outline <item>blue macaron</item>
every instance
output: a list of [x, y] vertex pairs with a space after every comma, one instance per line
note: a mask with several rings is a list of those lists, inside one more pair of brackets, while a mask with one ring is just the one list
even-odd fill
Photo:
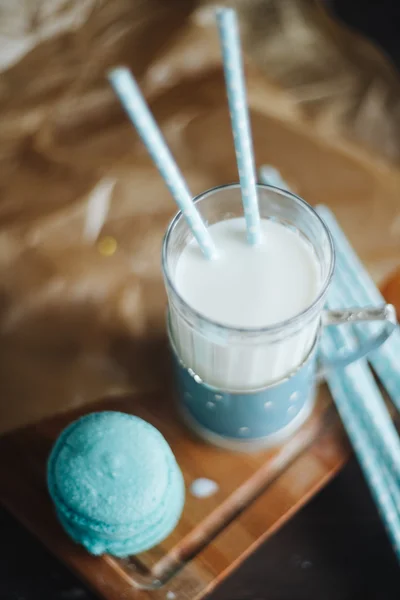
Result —
[[107, 553], [121, 557], [142, 552], [161, 542], [175, 527], [182, 513], [185, 494], [183, 478], [169, 445], [158, 430], [140, 418], [119, 412], [107, 411], [88, 415], [74, 422], [63, 431], [53, 447], [48, 463], [48, 487], [61, 523], [70, 536], [77, 542], [85, 546], [89, 552], [96, 555]]

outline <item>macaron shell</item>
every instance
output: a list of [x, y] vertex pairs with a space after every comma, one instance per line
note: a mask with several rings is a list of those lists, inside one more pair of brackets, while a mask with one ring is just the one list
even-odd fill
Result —
[[143, 552], [166, 538], [176, 525], [183, 510], [185, 495], [183, 476], [169, 445], [158, 430], [138, 417], [111, 411], [88, 415], [73, 423], [63, 431], [54, 446], [48, 461], [48, 488], [55, 505], [58, 518], [66, 531], [77, 542], [85, 546], [89, 552], [96, 555], [106, 553], [121, 556]]
[[155, 511], [164, 497], [167, 488], [171, 460], [174, 460], [171, 450], [162, 435], [151, 425], [136, 417], [116, 412], [107, 411], [89, 415], [72, 424], [62, 433], [53, 450], [49, 460], [48, 479], [50, 492], [54, 500], [64, 505], [69, 511], [79, 514], [84, 518], [102, 522], [118, 528], [137, 519], [141, 519]]
[[181, 472], [173, 456], [170, 456], [168, 463], [168, 483], [166, 491], [161, 501], [151, 514], [146, 514], [141, 517], [137, 517], [131, 521], [120, 525], [111, 525], [105, 521], [85, 517], [83, 514], [73, 511], [64, 503], [62, 499], [54, 494], [54, 488], [51, 495], [52, 495], [58, 514], [63, 516], [71, 525], [81, 529], [90, 529], [93, 533], [110, 537], [119, 537], [134, 536], [141, 530], [153, 527], [159, 520], [160, 515], [166, 512], [169, 499], [170, 490], [173, 489], [174, 483], [173, 482], [176, 476], [176, 471]]
[[136, 534], [125, 537], [115, 536], [94, 532], [89, 529], [71, 522], [62, 514], [58, 514], [59, 520], [72, 539], [85, 547], [92, 555], [100, 555], [106, 553], [121, 557], [125, 557], [129, 555], [136, 555], [149, 549], [160, 543], [169, 536], [176, 526], [181, 516], [184, 505], [185, 497], [185, 488], [183, 478], [178, 467], [174, 479], [171, 491], [168, 495], [168, 500], [166, 504], [166, 512], [159, 515], [159, 521], [152, 526], [140, 531]]

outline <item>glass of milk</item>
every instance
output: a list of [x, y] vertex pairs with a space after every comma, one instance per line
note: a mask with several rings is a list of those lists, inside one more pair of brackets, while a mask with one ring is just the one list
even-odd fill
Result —
[[[216, 260], [206, 260], [180, 212], [169, 225], [163, 244], [162, 263], [169, 303], [168, 318], [168, 332], [176, 369], [180, 410], [187, 423], [202, 437], [208, 441], [230, 449], [254, 449], [279, 443], [299, 427], [311, 412], [314, 400], [316, 378], [316, 352], [321, 323], [342, 323], [351, 319], [364, 320], [359, 310], [329, 313], [322, 310], [334, 268], [334, 250], [330, 233], [318, 215], [305, 201], [291, 193], [271, 186], [259, 185], [258, 190], [263, 242], [257, 246], [248, 245], [239, 184], [232, 184], [208, 190], [195, 199], [196, 206], [207, 224], [219, 253]], [[355, 353], [338, 358], [341, 364], [350, 362], [361, 355], [359, 350]], [[377, 318], [384, 320], [386, 316], [378, 311]], [[371, 339], [365, 348], [371, 349]]]

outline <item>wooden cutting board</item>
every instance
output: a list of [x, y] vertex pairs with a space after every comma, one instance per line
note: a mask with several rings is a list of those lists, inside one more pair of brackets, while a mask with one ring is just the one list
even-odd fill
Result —
[[[136, 557], [119, 559], [108, 556], [92, 557], [68, 538], [57, 521], [46, 488], [46, 461], [52, 443], [66, 425], [89, 409], [68, 413], [1, 437], [0, 442], [1, 502], [61, 559], [75, 571], [86, 583], [107, 600], [193, 600], [202, 598], [263, 541], [279, 527], [333, 476], [345, 461], [349, 451], [339, 421], [325, 389], [321, 389], [313, 415], [297, 434], [281, 447], [254, 454], [236, 454], [214, 448], [193, 437], [184, 427], [175, 413], [171, 392], [127, 396], [115, 399], [105, 399], [90, 408], [94, 410], [114, 409], [136, 414], [155, 425], [168, 440], [183, 471], [187, 493], [183, 515], [176, 529], [162, 544]], [[211, 480], [218, 486], [216, 492], [208, 498], [200, 498], [191, 491], [192, 483], [202, 477]]]

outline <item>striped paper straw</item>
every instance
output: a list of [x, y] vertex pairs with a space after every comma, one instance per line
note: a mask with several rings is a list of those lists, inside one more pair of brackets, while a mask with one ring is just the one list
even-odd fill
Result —
[[362, 292], [366, 303], [380, 304], [384, 301], [383, 297], [372, 280], [366, 269], [350, 244], [347, 238], [337, 222], [332, 212], [326, 206], [320, 205], [315, 208], [318, 213], [323, 219], [329, 228], [335, 241], [335, 246], [337, 251], [343, 258], [346, 263], [349, 270], [360, 279], [360, 288], [365, 288]]
[[221, 8], [216, 11], [223, 61], [228, 101], [232, 126], [234, 143], [246, 223], [248, 242], [253, 245], [260, 243], [262, 239], [256, 182], [256, 172], [251, 138], [250, 123], [247, 105], [238, 23], [235, 11], [229, 8]]
[[[351, 305], [364, 306], [370, 304], [381, 304], [386, 302], [360, 260], [341, 229], [331, 211], [326, 206], [318, 206], [317, 211], [330, 229], [334, 240], [337, 258], [336, 271], [334, 277], [346, 295], [346, 301]], [[377, 350], [370, 353], [368, 358], [382, 383], [396, 407], [400, 412], [400, 374], [399, 367], [400, 345], [400, 328], [397, 327], [386, 342]], [[378, 331], [381, 325], [374, 323], [366, 323], [361, 325], [353, 325], [354, 330], [363, 342]]]
[[[369, 368], [366, 360], [360, 360], [346, 368], [346, 373], [353, 378], [352, 386], [357, 392], [359, 397], [357, 410], [361, 413], [368, 415], [371, 430], [374, 434], [376, 444], [400, 487], [400, 440], [395, 427], [373, 376]], [[343, 349], [347, 352], [355, 350], [358, 344], [349, 325], [329, 326], [329, 333], [337, 348]], [[342, 309], [348, 301], [339, 284], [334, 280], [328, 293], [327, 306], [331, 309]]]
[[[355, 408], [363, 401], [368, 402], [375, 393], [366, 388], [367, 397], [361, 397], [355, 382], [357, 378], [349, 371], [357, 365], [352, 365], [344, 370], [331, 370], [327, 377], [329, 387], [339, 413], [377, 506], [387, 530], [397, 557], [400, 561], [400, 517], [399, 513], [400, 499], [399, 489], [391, 477], [388, 467], [383, 458], [374, 444], [369, 431], [369, 423], [360, 414], [360, 410]], [[335, 353], [336, 347], [327, 328], [321, 338], [321, 348], [328, 357]]]
[[[331, 370], [327, 376], [328, 384], [338, 410], [385, 525], [397, 556], [400, 561], [400, 489], [398, 483], [399, 461], [399, 442], [396, 431], [379, 390], [365, 360], [362, 360], [344, 369]], [[318, 211], [332, 231], [337, 252], [337, 267], [328, 297], [328, 304], [331, 308], [363, 303], [368, 304], [382, 303], [384, 301], [329, 210], [325, 207], [319, 207]], [[350, 326], [325, 328], [321, 341], [321, 349], [329, 359], [344, 347], [346, 351], [354, 349], [356, 341], [352, 339]], [[393, 333], [391, 338], [373, 354], [375, 361], [379, 358], [379, 364], [386, 366], [381, 372], [381, 379], [387, 384], [393, 383], [394, 367], [393, 359], [388, 361], [383, 354], [392, 343]], [[267, 167], [260, 169], [260, 180], [264, 183], [273, 184]], [[356, 327], [364, 330], [365, 325], [370, 331], [366, 333], [367, 338], [376, 327], [368, 323]], [[363, 297], [356, 291], [363, 293], [367, 288], [371, 294]], [[390, 385], [385, 385], [390, 395], [393, 390]], [[360, 270], [363, 274], [363, 283], [359, 283]], [[285, 181], [280, 186], [286, 189]], [[348, 263], [352, 265], [352, 269], [347, 267]]]
[[132, 122], [139, 134], [160, 173], [166, 182], [167, 186], [183, 214], [193, 234], [206, 258], [213, 259], [217, 257], [217, 250], [206, 226], [195, 206], [186, 183], [176, 164], [168, 147], [146, 103], [134, 78], [128, 69], [119, 67], [109, 72], [108, 78]]
[[[392, 333], [390, 337], [383, 345], [373, 352], [369, 353], [368, 358], [378, 376], [391, 398], [396, 407], [400, 412], [400, 373], [399, 369], [400, 343], [400, 332], [398, 326]], [[338, 256], [337, 267], [335, 277], [345, 292], [349, 304], [362, 306], [367, 303], [363, 298], [363, 291], [355, 278], [350, 276], [347, 263], [343, 263], [343, 257]], [[376, 334], [382, 327], [382, 323], [367, 323], [363, 324], [353, 324], [352, 328], [355, 333], [362, 343], [366, 343], [371, 336]]]

